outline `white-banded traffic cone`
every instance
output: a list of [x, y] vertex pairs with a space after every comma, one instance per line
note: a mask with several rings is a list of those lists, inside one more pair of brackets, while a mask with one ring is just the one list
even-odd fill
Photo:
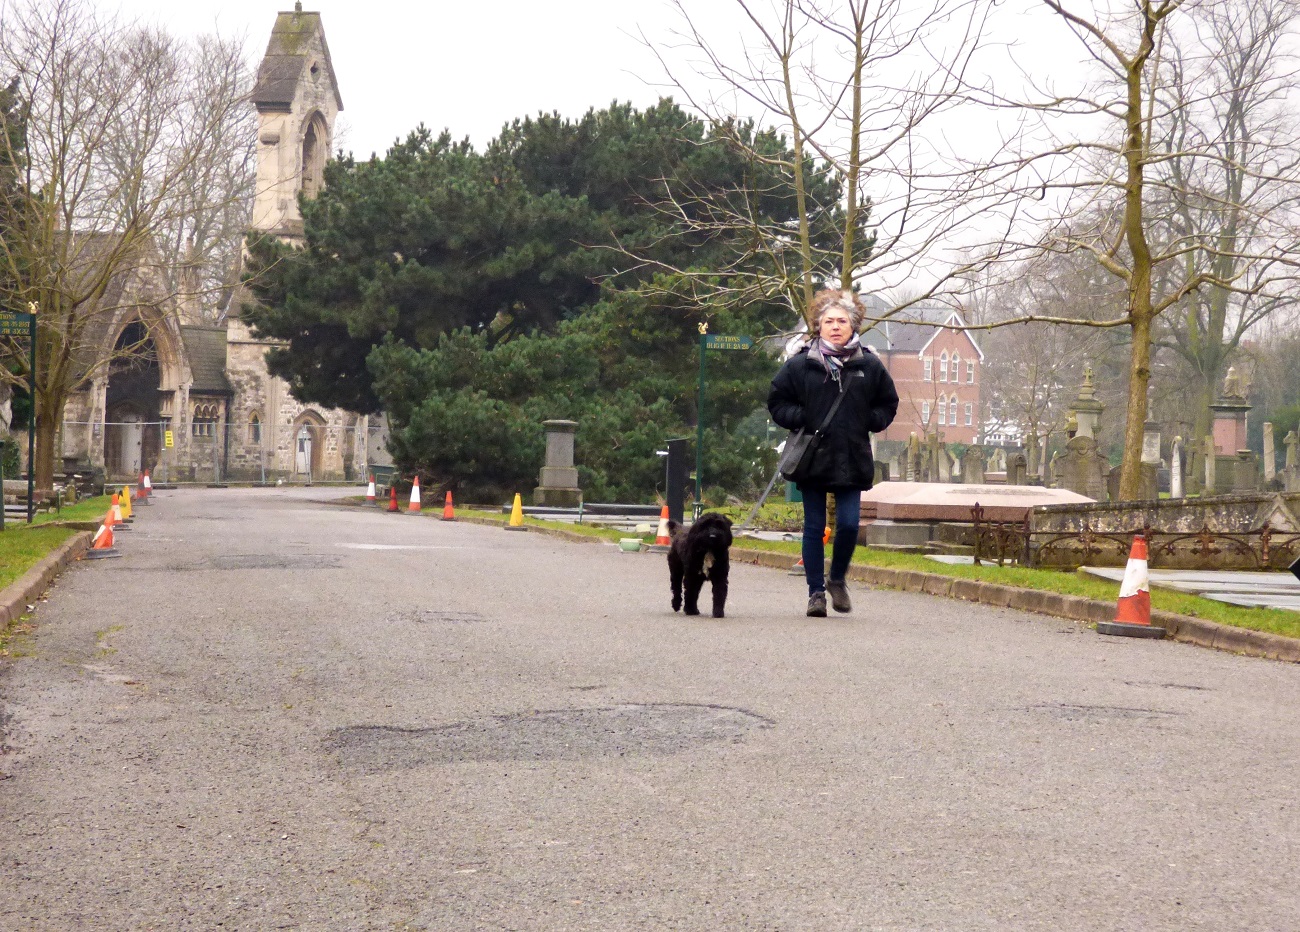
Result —
[[421, 498], [418, 475], [414, 479], [408, 507], [408, 513], [413, 514], [419, 514], [421, 510]]
[[114, 548], [114, 537], [111, 526], [107, 521], [101, 525], [93, 540], [91, 547], [85, 554], [85, 559], [100, 559], [113, 558], [122, 556], [121, 552]]
[[374, 475], [370, 473], [367, 487], [366, 498], [366, 503], [374, 503], [376, 500], [376, 488]]
[[1147, 543], [1144, 537], [1140, 534], [1135, 536], [1125, 570], [1117, 603], [1116, 618], [1114, 622], [1099, 622], [1096, 629], [1100, 634], [1158, 639], [1166, 636], [1165, 628], [1151, 625], [1151, 610]]
[[650, 546], [649, 552], [662, 553], [668, 552], [671, 548], [672, 539], [669, 524], [669, 507], [665, 504], [661, 509], [658, 527], [654, 544]]

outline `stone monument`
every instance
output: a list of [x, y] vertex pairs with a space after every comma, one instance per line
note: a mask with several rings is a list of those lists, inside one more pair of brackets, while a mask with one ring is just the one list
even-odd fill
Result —
[[1263, 461], [1264, 479], [1266, 483], [1271, 483], [1276, 475], [1276, 458], [1273, 423], [1266, 422], [1262, 425], [1263, 437]]
[[1097, 501], [1104, 500], [1107, 494], [1108, 463], [1099, 452], [1096, 440], [1090, 436], [1077, 435], [1067, 442], [1065, 451], [1054, 458], [1052, 463], [1053, 485]]
[[1021, 486], [1028, 484], [1027, 458], [1025, 453], [1017, 452], [1008, 458], [1006, 470], [1006, 484]]
[[546, 464], [541, 468], [539, 485], [534, 491], [534, 504], [558, 507], [576, 507], [582, 502], [582, 494], [578, 482], [578, 474], [574, 464], [574, 442], [577, 425], [575, 421], [561, 420], [549, 420], [542, 423], [546, 430]]
[[984, 472], [984, 452], [977, 446], [972, 446], [967, 448], [962, 458], [961, 469], [961, 477], [964, 484], [981, 484], [985, 483]]
[[1176, 436], [1171, 447], [1170, 488], [1170, 498], [1175, 499], [1180, 499], [1184, 497], [1183, 467], [1183, 442], [1181, 436]]
[[1283, 440], [1286, 450], [1284, 476], [1285, 491], [1290, 492], [1300, 491], [1300, 455], [1297, 451], [1297, 447], [1300, 443], [1300, 439], [1297, 435], [1297, 431], [1291, 430]]
[[1096, 438], [1101, 413], [1105, 410], [1105, 406], [1097, 400], [1093, 383], [1093, 371], [1090, 364], [1084, 364], [1084, 381], [1079, 393], [1069, 410], [1077, 424], [1077, 435]]

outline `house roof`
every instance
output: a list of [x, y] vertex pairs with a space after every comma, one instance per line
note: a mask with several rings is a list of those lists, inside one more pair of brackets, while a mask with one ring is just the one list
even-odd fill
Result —
[[[907, 354], [920, 354], [946, 327], [960, 327], [966, 325], [958, 311], [944, 307], [912, 306], [876, 323], [862, 335], [862, 339], [880, 352]], [[872, 295], [867, 303], [869, 312], [872, 316], [884, 316], [888, 311], [883, 301]], [[968, 339], [982, 361], [985, 355], [970, 331], [955, 330]]]
[[319, 61], [323, 66], [339, 111], [344, 107], [318, 12], [302, 12], [300, 8], [294, 11], [278, 13], [264, 57], [258, 69], [257, 81], [249, 99], [261, 110], [289, 110], [296, 95], [298, 86], [318, 55], [312, 39], [319, 41]]
[[232, 389], [225, 372], [227, 357], [226, 328], [188, 325], [180, 327], [193, 378], [191, 392], [210, 394], [233, 394]]

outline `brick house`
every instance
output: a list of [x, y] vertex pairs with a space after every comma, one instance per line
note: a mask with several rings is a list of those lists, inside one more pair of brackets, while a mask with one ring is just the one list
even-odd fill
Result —
[[[954, 328], [965, 326], [960, 313], [948, 308], [910, 308], [876, 324], [862, 334], [862, 340], [877, 351], [894, 380], [900, 400], [897, 417], [888, 430], [878, 436], [879, 440], [905, 442], [913, 431], [923, 438], [927, 432], [938, 431], [942, 442], [972, 444], [980, 442], [981, 431], [980, 388], [983, 353], [969, 332]], [[878, 298], [867, 298], [869, 317], [883, 315], [888, 309]]]

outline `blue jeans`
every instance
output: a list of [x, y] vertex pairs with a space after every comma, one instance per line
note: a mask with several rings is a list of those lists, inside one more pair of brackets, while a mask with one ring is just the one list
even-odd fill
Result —
[[810, 595], [825, 590], [824, 550], [823, 537], [827, 522], [827, 494], [834, 495], [835, 501], [836, 529], [833, 540], [830, 579], [834, 581], [844, 581], [856, 545], [859, 531], [861, 490], [853, 489], [832, 491], [801, 489], [804, 508], [804, 520], [802, 546], [802, 556]]

